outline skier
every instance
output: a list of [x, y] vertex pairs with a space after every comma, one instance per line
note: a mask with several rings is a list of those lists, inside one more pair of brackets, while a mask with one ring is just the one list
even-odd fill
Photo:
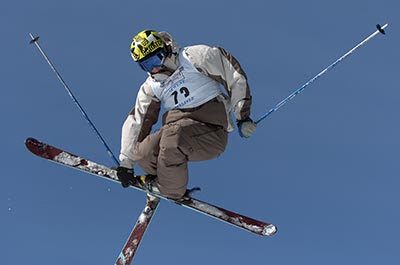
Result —
[[[236, 59], [223, 48], [198, 45], [180, 48], [169, 33], [150, 30], [144, 30], [134, 36], [130, 48], [132, 58], [149, 75], [138, 91], [135, 105], [124, 122], [122, 129], [120, 160], [120, 165], [117, 169], [118, 175], [123, 187], [127, 187], [135, 181], [133, 173], [133, 166], [138, 163], [148, 175], [142, 177], [138, 180], [150, 190], [158, 192], [169, 198], [176, 199], [182, 198], [185, 194], [188, 182], [188, 161], [199, 161], [212, 159], [220, 155], [226, 147], [228, 134], [233, 128], [229, 113], [233, 112], [236, 119], [240, 137], [249, 138], [256, 129], [256, 125], [250, 117], [251, 97], [246, 75]], [[152, 127], [158, 120], [161, 104], [166, 110], [163, 116], [163, 127], [154, 133], [150, 133]]]

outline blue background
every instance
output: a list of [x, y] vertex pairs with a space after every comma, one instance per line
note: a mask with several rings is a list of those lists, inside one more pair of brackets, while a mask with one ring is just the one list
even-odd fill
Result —
[[379, 35], [332, 71], [309, 87], [293, 101], [261, 123], [253, 137], [248, 140], [241, 139], [236, 132], [231, 134], [226, 152], [217, 160], [191, 164], [191, 186], [201, 186], [203, 190], [197, 197], [247, 215], [275, 223], [280, 229], [274, 238], [262, 238], [169, 203], [162, 202], [134, 260], [137, 264], [400, 264], [399, 157], [400, 135], [399, 112], [399, 4], [395, 1], [256, 1], [236, 2], [214, 1], [189, 2], [185, 1], [2, 1], [0, 8], [1, 64], [1, 112], [2, 166], [0, 193], [0, 260], [2, 264], [113, 264], [144, 205], [144, 194], [133, 190], [125, 190], [113, 183], [41, 160], [29, 153], [24, 146], [25, 138], [31, 136], [103, 164], [114, 165], [36, 48], [28, 44], [30, 32], [40, 35], [40, 42], [114, 152], [118, 154], [120, 143], [120, 128], [135, 99], [137, 90], [147, 75], [129, 58], [130, 37], [144, 28], [169, 31], [182, 46], [201, 43], [225, 47], [238, 59], [248, 75], [254, 100], [252, 117], [257, 118], [375, 30], [375, 24], [390, 22], [386, 36]]

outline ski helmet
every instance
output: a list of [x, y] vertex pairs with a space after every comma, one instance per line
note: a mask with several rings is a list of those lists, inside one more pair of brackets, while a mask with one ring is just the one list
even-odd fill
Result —
[[132, 42], [130, 46], [131, 56], [135, 62], [139, 62], [146, 58], [159, 52], [164, 50], [166, 45], [164, 41], [159, 34], [159, 33], [153, 30], [143, 30], [133, 37]]

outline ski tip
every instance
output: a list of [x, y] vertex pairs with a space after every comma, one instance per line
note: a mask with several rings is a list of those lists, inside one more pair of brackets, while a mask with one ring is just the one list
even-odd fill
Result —
[[25, 140], [25, 144], [27, 147], [32, 145], [38, 142], [39, 141], [31, 137], [29, 137]]
[[271, 224], [270, 224], [265, 227], [264, 228], [262, 232], [262, 235], [269, 236], [273, 236], [277, 231], [277, 227], [275, 225]]
[[384, 34], [385, 36], [385, 32], [383, 27], [379, 24], [377, 24], [376, 27], [380, 33]]
[[41, 150], [43, 146], [43, 144], [39, 141], [33, 138], [30, 137], [25, 140], [25, 145], [28, 150], [33, 153], [37, 155], [39, 155], [41, 154]]
[[38, 41], [39, 40], [39, 36], [33, 37], [33, 35], [31, 35], [31, 39], [32, 38], [29, 43], [32, 44]]

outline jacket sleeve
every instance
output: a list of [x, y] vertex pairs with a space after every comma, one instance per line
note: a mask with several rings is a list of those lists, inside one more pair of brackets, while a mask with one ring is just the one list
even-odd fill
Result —
[[231, 54], [221, 47], [211, 47], [204, 45], [198, 45], [194, 46], [186, 47], [185, 51], [189, 59], [197, 69], [218, 82], [225, 88], [230, 100], [230, 104], [237, 120], [242, 120], [248, 118], [250, 115], [250, 111], [252, 100], [246, 74], [238, 62]]
[[155, 97], [149, 84], [146, 81], [140, 88], [137, 96], [135, 105], [128, 115], [122, 127], [121, 144], [121, 149], [119, 157], [122, 166], [131, 167], [133, 166], [134, 162], [138, 160], [136, 152], [137, 143], [142, 141], [151, 131], [152, 126], [157, 122], [160, 109], [160, 101]]

